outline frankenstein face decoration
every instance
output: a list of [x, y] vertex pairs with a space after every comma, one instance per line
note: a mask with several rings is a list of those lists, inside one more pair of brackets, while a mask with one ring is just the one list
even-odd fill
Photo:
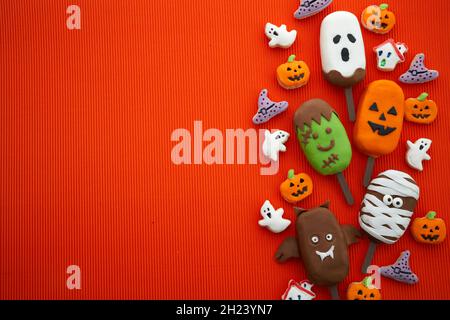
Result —
[[375, 158], [382, 155], [390, 153], [397, 147], [402, 130], [404, 114], [404, 95], [402, 90], [395, 82], [387, 80], [379, 80], [371, 83], [364, 92], [359, 104], [358, 113], [355, 125], [354, 134], [355, 143], [362, 152]]
[[309, 162], [315, 170], [324, 175], [331, 175], [339, 173], [345, 170], [348, 166], [351, 160], [352, 155], [351, 146], [345, 130], [337, 114], [325, 101], [318, 99], [314, 99], [306, 102], [296, 112], [294, 118], [295, 131], [301, 147]]
[[339, 11], [331, 13], [322, 21], [320, 33], [320, 43], [322, 67], [325, 78], [330, 82], [335, 85], [343, 87], [350, 87], [359, 82], [364, 78], [366, 65], [364, 44], [360, 26], [357, 18], [352, 13], [343, 11]]

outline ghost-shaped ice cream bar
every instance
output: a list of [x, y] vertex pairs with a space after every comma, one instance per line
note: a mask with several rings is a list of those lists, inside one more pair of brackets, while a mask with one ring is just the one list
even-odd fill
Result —
[[371, 178], [375, 159], [380, 156], [388, 154], [392, 152], [396, 149], [400, 138], [403, 125], [404, 111], [404, 97], [403, 90], [395, 82], [387, 80], [378, 80], [369, 84], [361, 97], [358, 109], [358, 113], [354, 129], [354, 143], [359, 150], [368, 156], [367, 164], [363, 182], [363, 186], [367, 186]]
[[291, 258], [301, 258], [304, 264], [307, 274], [307, 279], [316, 285], [329, 287], [334, 300], [340, 298], [335, 287], [348, 275], [349, 267], [348, 246], [357, 242], [360, 235], [358, 230], [354, 227], [350, 225], [340, 225], [335, 216], [329, 209], [329, 204], [328, 202], [319, 207], [308, 210], [296, 208], [296, 236], [286, 238], [276, 252], [275, 257], [278, 262], [284, 262]]
[[353, 198], [344, 177], [342, 173], [349, 165], [352, 157], [351, 145], [344, 127], [341, 122], [337, 113], [329, 104], [322, 100], [318, 99], [313, 99], [306, 102], [296, 110], [294, 117], [294, 127], [300, 146], [308, 161], [315, 170], [323, 175], [337, 175], [338, 180], [346, 198], [347, 203], [353, 204]]
[[345, 88], [349, 117], [351, 121], [355, 121], [355, 112], [352, 91], [352, 87], [364, 79], [366, 71], [366, 61], [364, 45], [360, 26], [357, 17], [350, 12], [342, 11], [337, 11], [325, 17], [321, 24], [320, 33], [320, 47], [323, 73], [326, 79], [334, 85]]
[[365, 273], [371, 262], [377, 243], [393, 244], [399, 240], [403, 235], [408, 227], [420, 194], [419, 187], [411, 176], [403, 172], [395, 170], [388, 170], [379, 174], [376, 178], [372, 180], [363, 199], [359, 215], [359, 223], [361, 227], [369, 236], [371, 240], [369, 248], [361, 272]]

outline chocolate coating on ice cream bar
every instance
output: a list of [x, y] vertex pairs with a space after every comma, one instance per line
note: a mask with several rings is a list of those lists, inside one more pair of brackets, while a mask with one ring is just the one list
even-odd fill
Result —
[[347, 276], [349, 268], [348, 246], [358, 241], [357, 239], [360, 235], [358, 230], [354, 227], [350, 225], [340, 225], [333, 213], [328, 208], [329, 204], [328, 202], [319, 207], [308, 210], [300, 209], [296, 209], [297, 216], [296, 225], [296, 237], [289, 237], [281, 244], [276, 253], [275, 257], [279, 262], [283, 262], [292, 257], [301, 257], [304, 263], [307, 273], [307, 277], [314, 284], [331, 287], [340, 282]]

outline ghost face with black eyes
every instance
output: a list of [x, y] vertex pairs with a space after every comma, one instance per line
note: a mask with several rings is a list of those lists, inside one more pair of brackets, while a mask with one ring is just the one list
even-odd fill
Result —
[[351, 12], [339, 11], [331, 14], [325, 17], [321, 25], [320, 38], [321, 55], [323, 72], [327, 80], [336, 85], [343, 87], [350, 87], [364, 79], [366, 63], [364, 45], [361, 31], [358, 20]]

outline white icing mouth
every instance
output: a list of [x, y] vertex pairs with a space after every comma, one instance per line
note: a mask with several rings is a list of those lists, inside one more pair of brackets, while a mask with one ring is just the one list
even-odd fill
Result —
[[325, 252], [315, 251], [315, 252], [321, 259], [322, 262], [325, 258], [329, 257], [333, 259], [334, 259], [334, 251], [335, 247], [336, 246], [332, 245], [329, 250]]

